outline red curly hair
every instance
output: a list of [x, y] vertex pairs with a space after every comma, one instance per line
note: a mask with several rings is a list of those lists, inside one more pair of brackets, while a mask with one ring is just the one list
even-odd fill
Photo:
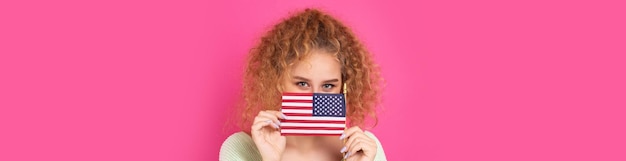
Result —
[[250, 50], [244, 74], [242, 94], [243, 98], [242, 111], [242, 129], [249, 132], [251, 123], [258, 112], [262, 110], [280, 110], [280, 104], [282, 93], [282, 80], [286, 77], [291, 65], [296, 61], [304, 58], [314, 50], [320, 50], [334, 54], [341, 64], [342, 81], [347, 85], [347, 116], [351, 126], [363, 126], [367, 117], [371, 117], [376, 121], [375, 108], [379, 102], [380, 78], [379, 70], [371, 55], [348, 27], [329, 15], [316, 9], [306, 9], [278, 23], [262, 37], [258, 45]]

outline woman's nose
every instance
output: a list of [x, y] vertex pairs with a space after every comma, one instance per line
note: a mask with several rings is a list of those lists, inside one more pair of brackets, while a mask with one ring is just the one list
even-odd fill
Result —
[[315, 87], [317, 88], [312, 88], [312, 93], [321, 93], [321, 88], [319, 88]]

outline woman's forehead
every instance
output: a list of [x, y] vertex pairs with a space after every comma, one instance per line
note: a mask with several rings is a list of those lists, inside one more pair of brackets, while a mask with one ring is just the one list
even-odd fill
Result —
[[291, 67], [290, 72], [292, 76], [298, 76], [311, 79], [316, 78], [330, 78], [334, 79], [341, 76], [341, 66], [333, 54], [323, 53], [313, 53], [305, 58], [294, 63]]

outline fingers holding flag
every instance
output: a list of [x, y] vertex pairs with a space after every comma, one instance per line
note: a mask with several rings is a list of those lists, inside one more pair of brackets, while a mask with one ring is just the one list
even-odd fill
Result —
[[253, 122], [251, 129], [251, 133], [252, 139], [260, 153], [263, 160], [280, 160], [280, 157], [284, 151], [286, 143], [286, 138], [280, 135], [280, 123], [279, 119], [284, 117], [281, 112], [268, 110], [266, 111], [262, 111], [258, 113]]
[[355, 126], [345, 130], [344, 134], [339, 138], [343, 140], [347, 139], [341, 152], [346, 152], [344, 158], [351, 160], [373, 160], [377, 151], [377, 146], [376, 141], [372, 139], [365, 135], [364, 131], [357, 126]]
[[280, 112], [276, 111], [266, 110], [268, 111], [260, 111], [258, 115], [255, 117], [251, 131], [260, 130], [264, 127], [270, 126], [276, 129], [279, 129], [280, 125], [280, 123], [279, 118], [283, 120], [285, 116]]

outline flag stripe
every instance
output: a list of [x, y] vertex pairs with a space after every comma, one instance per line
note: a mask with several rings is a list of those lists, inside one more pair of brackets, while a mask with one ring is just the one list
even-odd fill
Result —
[[346, 128], [344, 127], [281, 127], [281, 129], [290, 129], [307, 130], [343, 130]]
[[304, 127], [331, 127], [335, 128], [337, 127], [344, 128], [345, 126], [345, 124], [331, 123], [299, 123], [285, 122], [281, 122], [281, 127], [299, 127], [297, 126]]
[[283, 135], [296, 136], [339, 136], [342, 134], [323, 134], [325, 133], [316, 134], [300, 133], [286, 133], [282, 132], [281, 134]]
[[285, 122], [294, 123], [326, 123], [341, 124], [345, 124], [345, 121], [336, 121], [320, 120], [292, 120], [284, 119], [286, 120], [281, 120], [281, 123], [287, 123]]
[[289, 129], [281, 129], [281, 133], [300, 133], [317, 134], [339, 134], [343, 133], [343, 129], [339, 130], [307, 130]]
[[283, 96], [313, 96], [313, 93], [283, 93]]
[[288, 117], [285, 119], [292, 120], [315, 120], [322, 121], [320, 120], [335, 121], [344, 121], [347, 119], [344, 117], [324, 117], [320, 116], [312, 117], [293, 116], [292, 117]]
[[307, 114], [303, 113], [284, 113], [285, 115], [289, 117], [290, 116], [307, 116], [311, 117], [313, 115], [310, 113]]
[[312, 114], [312, 110], [300, 109], [283, 109], [282, 111], [283, 113], [298, 114]]
[[313, 99], [312, 95], [307, 95], [309, 96], [282, 96], [282, 99], [285, 100], [313, 100]]
[[282, 109], [305, 109], [312, 110], [312, 107], [304, 107], [290, 106], [282, 106]]
[[282, 106], [288, 106], [303, 107], [312, 107], [313, 105], [313, 103], [307, 103], [291, 102], [284, 102], [283, 101]]

